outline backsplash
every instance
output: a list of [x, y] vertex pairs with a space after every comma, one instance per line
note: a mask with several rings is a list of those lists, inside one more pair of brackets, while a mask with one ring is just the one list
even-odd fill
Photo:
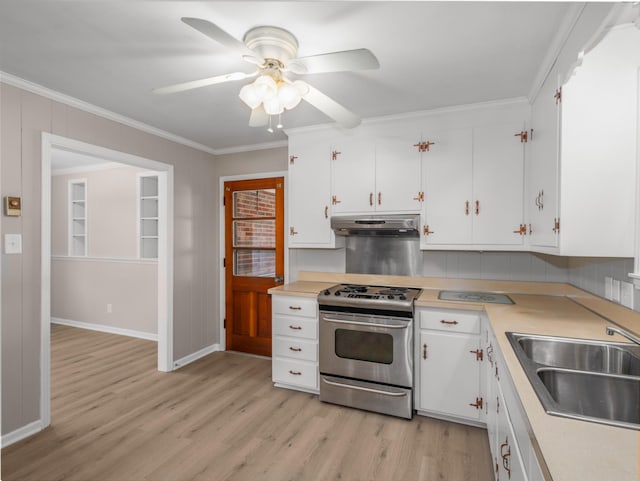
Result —
[[[633, 272], [634, 266], [634, 258], [579, 258], [556, 256], [524, 252], [480, 252], [458, 251], [422, 251], [422, 275], [426, 277], [434, 277], [551, 282], [566, 282], [604, 298], [604, 278], [608, 276], [618, 280], [629, 282], [628, 273]], [[297, 280], [299, 271], [345, 272], [345, 260], [344, 249], [290, 249], [289, 268], [291, 282]], [[640, 312], [640, 299], [636, 296], [635, 310]]]

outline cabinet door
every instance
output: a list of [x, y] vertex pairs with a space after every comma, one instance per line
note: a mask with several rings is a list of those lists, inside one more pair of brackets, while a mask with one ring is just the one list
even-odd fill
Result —
[[558, 236], [554, 230], [554, 219], [558, 217], [559, 135], [561, 108], [561, 104], [555, 97], [558, 83], [556, 77], [552, 75], [546, 81], [532, 106], [532, 135], [530, 139], [530, 150], [527, 189], [526, 208], [531, 231], [529, 241], [532, 246], [557, 247]]
[[496, 481], [527, 481], [524, 467], [516, 440], [510, 421], [504, 397], [498, 383], [499, 409], [497, 419], [497, 459], [498, 469], [496, 477]]
[[479, 349], [479, 339], [477, 335], [469, 335], [453, 334], [430, 331], [420, 331], [420, 395], [419, 410], [434, 411], [445, 414], [476, 420], [480, 418], [481, 410], [473, 406], [480, 394], [480, 362], [476, 361], [476, 356], [470, 352]]
[[335, 198], [336, 203], [332, 206], [334, 213], [350, 213], [373, 212], [375, 208], [375, 159], [373, 142], [357, 136], [345, 136], [333, 140], [330, 153], [333, 182], [332, 194]]
[[422, 232], [422, 245], [468, 244], [472, 243], [472, 165], [472, 129], [454, 129], [435, 133], [429, 133], [428, 139], [436, 143], [422, 155], [422, 164], [424, 195], [424, 226], [428, 226], [430, 233]]
[[307, 137], [291, 137], [289, 144], [289, 153], [290, 157], [288, 173], [289, 211], [289, 228], [286, 232], [289, 236], [289, 247], [332, 247], [334, 242], [334, 234], [330, 227], [330, 150], [328, 141], [315, 139]]
[[524, 164], [524, 143], [515, 134], [523, 130], [524, 122], [514, 122], [510, 123], [473, 128], [473, 236], [474, 244], [483, 245], [523, 245], [523, 236], [519, 232], [520, 224], [524, 222], [523, 210]]
[[376, 138], [375, 157], [376, 186], [375, 207], [377, 212], [406, 211], [419, 212], [422, 206], [420, 199], [421, 183], [421, 157], [418, 149], [414, 146], [419, 140], [419, 135], [411, 135], [411, 131], [406, 132], [404, 128], [402, 132], [387, 132]]

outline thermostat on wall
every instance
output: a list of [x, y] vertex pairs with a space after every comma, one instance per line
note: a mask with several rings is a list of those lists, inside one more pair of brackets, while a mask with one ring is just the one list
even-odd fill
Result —
[[5, 216], [21, 216], [21, 198], [17, 197], [5, 196]]

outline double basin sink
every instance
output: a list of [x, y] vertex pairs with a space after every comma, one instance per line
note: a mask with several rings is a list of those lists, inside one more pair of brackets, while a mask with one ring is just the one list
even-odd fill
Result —
[[615, 426], [640, 430], [640, 346], [632, 344], [514, 333], [508, 331], [507, 336], [526, 374], [545, 410], [549, 414]]

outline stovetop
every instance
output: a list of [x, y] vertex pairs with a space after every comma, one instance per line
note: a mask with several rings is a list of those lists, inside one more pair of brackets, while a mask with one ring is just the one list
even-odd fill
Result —
[[318, 299], [320, 305], [338, 306], [367, 308], [383, 310], [412, 311], [414, 300], [422, 293], [421, 289], [405, 287], [376, 286], [353, 284], [339, 284], [323, 291], [319, 294]]
[[507, 304], [514, 304], [510, 297], [504, 294], [500, 294], [484, 292], [460, 291], [440, 291], [438, 298], [442, 300], [454, 301], [473, 302]]

